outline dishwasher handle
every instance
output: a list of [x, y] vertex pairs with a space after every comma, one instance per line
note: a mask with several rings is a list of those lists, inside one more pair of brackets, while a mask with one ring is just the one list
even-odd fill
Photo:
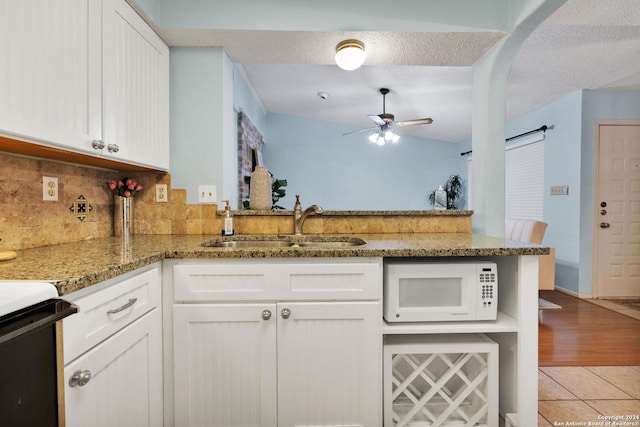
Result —
[[25, 308], [3, 317], [0, 327], [0, 344], [7, 342], [21, 335], [27, 334], [48, 326], [68, 316], [78, 312], [78, 306], [69, 302], [59, 299], [50, 299]]

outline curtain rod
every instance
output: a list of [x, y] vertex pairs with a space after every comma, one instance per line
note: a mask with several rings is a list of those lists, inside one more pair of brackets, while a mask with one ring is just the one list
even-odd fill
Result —
[[[528, 135], [539, 132], [547, 132], [545, 131], [554, 127], [552, 126], [542, 125], [540, 128], [533, 130], [514, 136], [505, 139], [505, 142], [522, 137]], [[462, 156], [468, 155], [472, 153], [472, 150], [468, 150], [470, 151], [460, 153], [461, 157]]]

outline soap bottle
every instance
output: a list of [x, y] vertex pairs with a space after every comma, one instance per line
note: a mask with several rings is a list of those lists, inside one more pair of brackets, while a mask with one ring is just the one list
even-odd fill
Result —
[[229, 203], [229, 200], [223, 200], [226, 204], [225, 209], [224, 225], [224, 229], [222, 234], [225, 236], [230, 236], [234, 234], [233, 227], [233, 219]]

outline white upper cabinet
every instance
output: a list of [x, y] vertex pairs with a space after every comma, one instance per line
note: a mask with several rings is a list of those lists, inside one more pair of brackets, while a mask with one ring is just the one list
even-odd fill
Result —
[[105, 155], [124, 160], [165, 170], [169, 170], [169, 49], [165, 44], [124, 0], [103, 0], [103, 114], [103, 138]]
[[43, 0], [0, 0], [0, 134], [52, 147], [60, 148], [160, 170], [169, 170], [169, 49], [124, 0], [58, 0], [54, 2]]
[[100, 4], [94, 1], [80, 0], [58, 0], [54, 2], [41, 0], [0, 0], [0, 128], [4, 134], [41, 143], [91, 153], [91, 140], [101, 139], [100, 118], [101, 75], [100, 38]]

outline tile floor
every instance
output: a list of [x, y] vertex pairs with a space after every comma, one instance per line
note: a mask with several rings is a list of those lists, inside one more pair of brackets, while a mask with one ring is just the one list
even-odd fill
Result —
[[640, 311], [629, 308], [623, 305], [617, 304], [613, 302], [605, 300], [593, 299], [586, 299], [584, 300], [600, 306], [614, 311], [636, 319], [640, 319]]
[[[640, 426], [640, 366], [600, 366], [596, 367], [545, 367], [539, 368], [539, 411], [538, 427], [581, 425], [617, 425]], [[623, 416], [617, 422], [625, 421], [630, 424], [606, 424], [605, 416]], [[603, 421], [603, 424], [596, 424]]]

